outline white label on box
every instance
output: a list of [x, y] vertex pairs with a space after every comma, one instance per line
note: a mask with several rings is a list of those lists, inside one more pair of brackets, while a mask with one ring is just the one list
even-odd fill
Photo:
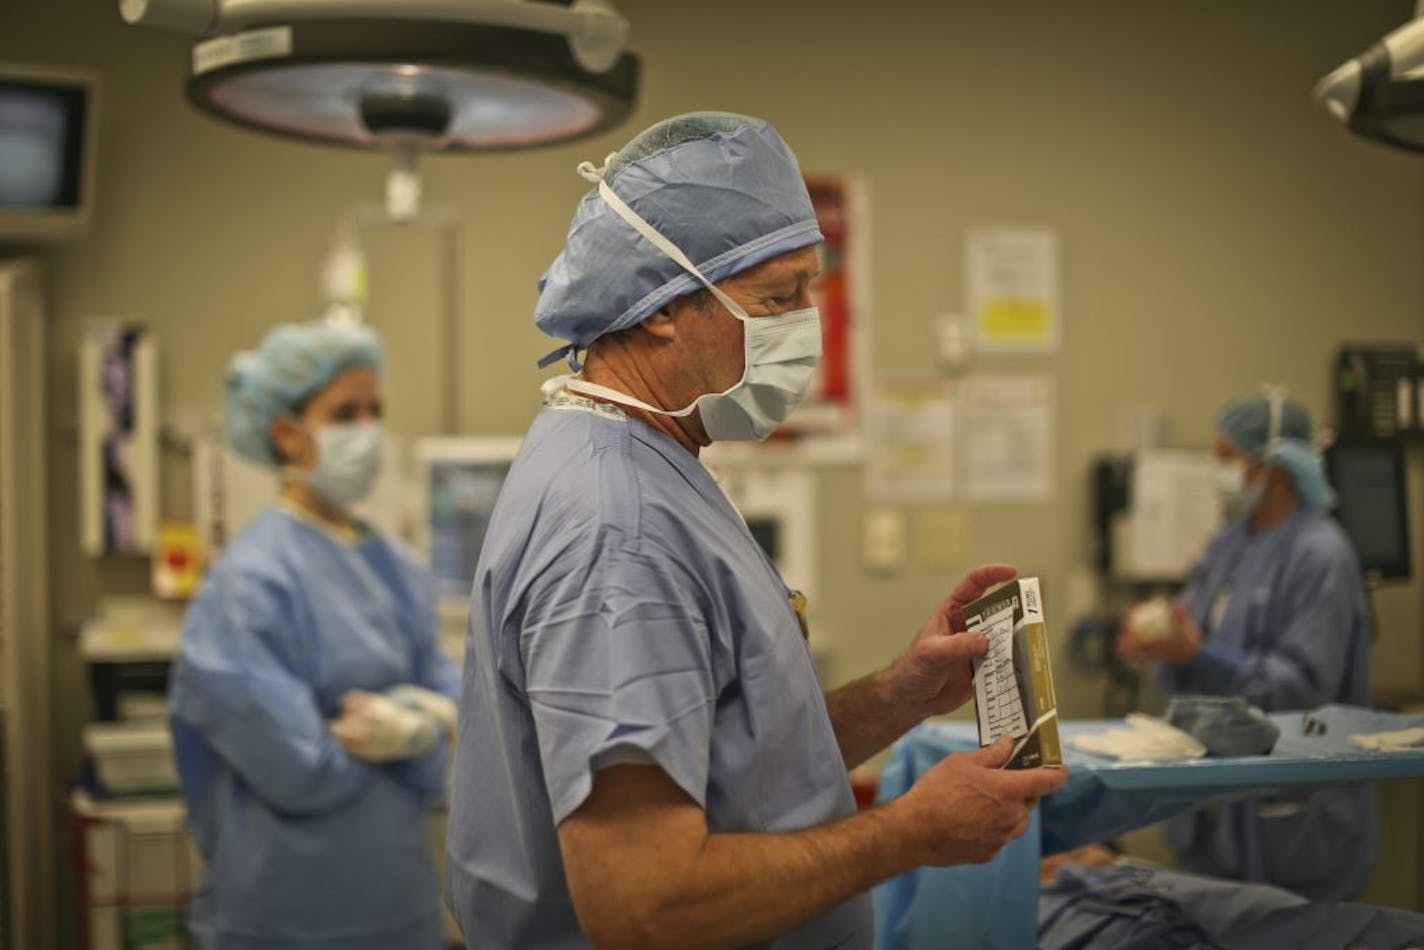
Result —
[[979, 629], [989, 640], [988, 653], [976, 663], [977, 710], [980, 720], [981, 739], [986, 745], [1005, 735], [1022, 737], [1029, 729], [1014, 668], [1014, 608], [1010, 602], [998, 613], [988, 618]]
[[1020, 580], [1019, 586], [1022, 597], [1023, 624], [1027, 625], [1044, 622], [1038, 577]]

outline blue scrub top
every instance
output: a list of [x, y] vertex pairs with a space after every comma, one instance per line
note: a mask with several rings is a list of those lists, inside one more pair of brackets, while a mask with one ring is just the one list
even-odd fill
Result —
[[379, 691], [411, 683], [455, 697], [454, 665], [438, 651], [434, 599], [429, 579], [401, 548], [381, 536], [347, 542], [283, 509], [270, 509], [237, 536], [210, 573], [188, 613], [173, 676], [170, 704], [175, 753], [191, 830], [208, 866], [190, 906], [190, 927], [200, 946], [215, 950], [428, 950], [440, 947], [439, 891], [427, 831], [428, 810], [444, 796], [447, 770], [444, 742], [419, 759], [377, 765], [349, 756], [327, 730], [347, 690]]
[[[711, 832], [785, 832], [814, 826], [854, 812], [855, 806], [835, 735], [787, 590], [743, 521], [699, 461], [671, 438], [616, 409], [561, 395], [534, 422], [495, 507], [476, 573], [463, 678], [455, 785], [448, 839], [447, 900], [472, 948], [581, 948], [589, 945], [576, 919], [563, 872], [555, 828], [585, 801], [598, 768], [624, 761], [655, 763], [705, 811]], [[862, 894], [763, 946], [775, 948], [870, 948], [873, 939], [870, 897]]]
[[[1281, 522], [1259, 533], [1246, 521], [1229, 524], [1211, 542], [1182, 599], [1206, 637], [1202, 651], [1190, 663], [1162, 665], [1160, 682], [1165, 692], [1242, 696], [1269, 712], [1313, 709], [1331, 702], [1367, 707], [1370, 702], [1368, 610], [1359, 562], [1345, 534], [1328, 515], [1302, 507]], [[1375, 794], [1373, 788], [1339, 788], [1281, 801], [1233, 803], [1171, 821], [1167, 836], [1187, 869], [1286, 887], [1314, 899], [1344, 899], [1358, 895], [1370, 877], [1376, 852]]]

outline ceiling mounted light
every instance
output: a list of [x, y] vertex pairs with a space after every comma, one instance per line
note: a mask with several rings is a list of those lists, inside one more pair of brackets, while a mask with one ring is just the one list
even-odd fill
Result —
[[186, 94], [197, 108], [238, 124], [287, 137], [366, 148], [378, 146], [383, 132], [407, 127], [429, 138], [431, 147], [441, 150], [499, 150], [554, 144], [605, 130], [629, 115], [636, 95], [639, 61], [622, 50], [628, 24], [607, 2], [542, 0], [121, 0], [121, 11], [128, 22], [215, 35], [195, 46]]
[[287, 138], [360, 148], [379, 148], [392, 156], [393, 168], [386, 193], [393, 218], [413, 216], [419, 201], [418, 158], [426, 151], [496, 151], [551, 145], [599, 133], [619, 123], [633, 110], [640, 66], [636, 57], [622, 50], [629, 26], [607, 0], [119, 0], [127, 22], [208, 36], [194, 47], [186, 94], [199, 110], [239, 125]]
[[1322, 79], [1315, 89], [1315, 98], [1338, 120], [1360, 135], [1397, 147], [1424, 153], [1424, 0], [1422, 0], [1415, 19], [1390, 34]]

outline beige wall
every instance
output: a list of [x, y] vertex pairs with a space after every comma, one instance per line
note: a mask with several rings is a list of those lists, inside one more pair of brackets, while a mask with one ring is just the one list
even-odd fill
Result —
[[[1065, 632], [1079, 603], [1065, 603], [1090, 558], [1086, 477], [1091, 457], [1116, 446], [1121, 413], [1148, 405], [1168, 413], [1174, 444], [1205, 445], [1214, 406], [1267, 380], [1282, 382], [1320, 414], [1328, 414], [1328, 362], [1340, 339], [1418, 340], [1424, 325], [1424, 169], [1418, 159], [1355, 140], [1313, 108], [1308, 92], [1316, 78], [1408, 17], [1409, 0], [977, 3], [678, 3], [620, 0], [644, 63], [645, 94], [634, 120], [611, 136], [543, 153], [431, 160], [425, 182], [429, 201], [457, 208], [465, 223], [459, 251], [460, 432], [518, 434], [537, 409], [535, 358], [549, 347], [530, 323], [535, 281], [560, 245], [573, 204], [587, 186], [572, 173], [577, 160], [600, 157], [650, 120], [688, 109], [725, 107], [774, 120], [809, 170], [848, 170], [863, 176], [870, 194], [874, 369], [879, 374], [929, 372], [930, 316], [957, 307], [963, 296], [962, 233], [974, 223], [1048, 223], [1061, 234], [1066, 343], [1057, 357], [989, 364], [1050, 371], [1059, 387], [1057, 495], [1050, 504], [972, 509], [967, 561], [1010, 560], [1046, 579], [1051, 629]], [[51, 253], [52, 561], [59, 656], [59, 754], [70, 780], [87, 699], [70, 635], [100, 593], [143, 589], [147, 567], [137, 562], [93, 562], [77, 555], [74, 505], [75, 348], [83, 318], [121, 313], [147, 321], [163, 346], [162, 401], [169, 416], [219, 406], [221, 369], [233, 349], [255, 342], [264, 326], [313, 314], [316, 266], [341, 212], [379, 196], [384, 166], [380, 158], [270, 140], [196, 116], [179, 96], [188, 41], [124, 27], [106, 0], [9, 0], [0, 6], [0, 58], [98, 68], [104, 80], [98, 205], [89, 237]], [[860, 477], [838, 470], [821, 478], [821, 617], [839, 649], [838, 672], [852, 676], [889, 660], [946, 587], [945, 574], [913, 567], [892, 578], [871, 578], [859, 565]], [[392, 371], [393, 402], [409, 394], [408, 418], [433, 420], [441, 385], [435, 324], [441, 305], [429, 236], [383, 236], [377, 253], [374, 321], [399, 341]], [[1420, 589], [1412, 587], [1382, 593], [1378, 680], [1391, 686], [1420, 684]], [[1064, 707], [1075, 716], [1096, 713], [1098, 685], [1060, 666]], [[188, 493], [167, 488], [170, 512], [185, 514]]]

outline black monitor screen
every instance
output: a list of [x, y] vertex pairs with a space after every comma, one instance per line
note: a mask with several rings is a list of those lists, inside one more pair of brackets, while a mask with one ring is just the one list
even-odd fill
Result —
[[88, 103], [87, 90], [81, 86], [20, 81], [0, 77], [0, 208], [36, 210], [80, 208], [81, 201], [84, 138]]
[[480, 554], [498, 496], [511, 464], [509, 460], [479, 461], [447, 460], [431, 462], [427, 489], [429, 496], [430, 565], [438, 596], [444, 600], [467, 601], [470, 596]]
[[1338, 496], [1337, 517], [1353, 543], [1364, 569], [1385, 578], [1407, 578], [1410, 573], [1408, 516], [1402, 447], [1388, 443], [1346, 444], [1333, 446], [1328, 456], [1331, 479]]

